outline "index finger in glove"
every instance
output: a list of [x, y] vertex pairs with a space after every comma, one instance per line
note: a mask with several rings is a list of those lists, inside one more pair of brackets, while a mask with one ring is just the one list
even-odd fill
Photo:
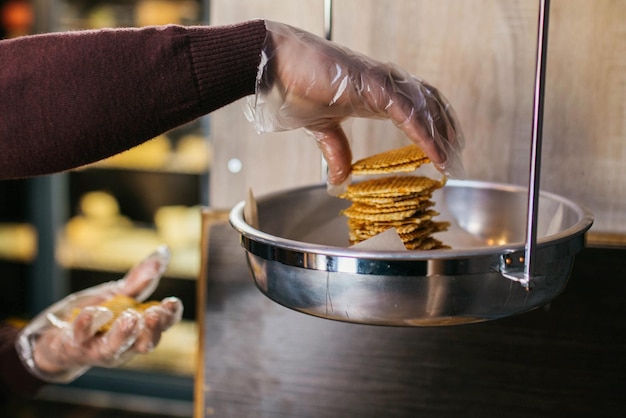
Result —
[[132, 309], [128, 309], [121, 314], [114, 322], [110, 330], [101, 336], [97, 335], [86, 343], [84, 352], [85, 358], [81, 360], [88, 364], [93, 365], [108, 366], [117, 362], [120, 358], [135, 342], [144, 327], [144, 323], [140, 314]]
[[158, 305], [148, 308], [143, 315], [144, 322], [144, 326], [141, 332], [138, 336], [132, 348], [132, 350], [138, 353], [147, 353], [152, 351], [160, 341], [161, 334], [170, 328], [181, 320], [183, 311], [183, 306], [181, 300], [175, 297], [170, 297], [165, 299]]
[[[428, 149], [429, 145], [435, 148], [433, 155], [437, 153], [439, 158], [435, 157], [430, 158], [440, 171], [451, 177], [461, 178], [465, 175], [461, 157], [461, 154], [464, 147], [464, 137], [457, 117], [451, 105], [436, 88], [423, 83], [428, 112], [422, 115], [417, 114], [417, 118], [421, 124], [427, 127], [429, 136], [426, 140], [421, 142], [410, 137], [419, 144]], [[409, 128], [404, 132], [410, 132]]]
[[339, 185], [346, 181], [351, 171], [351, 166], [352, 154], [348, 140], [340, 124], [336, 123], [322, 128], [312, 129], [307, 130], [316, 138], [319, 147], [328, 165], [328, 171], [327, 176], [329, 185]]
[[460, 155], [464, 145], [464, 139], [455, 113], [450, 104], [436, 88], [417, 78], [393, 64], [386, 65], [371, 68], [371, 74], [366, 78], [365, 83], [366, 88], [362, 89], [365, 100], [371, 102], [373, 108], [383, 109], [389, 119], [426, 153], [434, 164], [443, 172], [454, 177], [463, 177], [463, 169]]
[[139, 301], [144, 301], [157, 288], [160, 278], [167, 268], [170, 258], [170, 252], [167, 246], [161, 246], [146, 258], [134, 267], [119, 281], [120, 285], [120, 293], [127, 295]]

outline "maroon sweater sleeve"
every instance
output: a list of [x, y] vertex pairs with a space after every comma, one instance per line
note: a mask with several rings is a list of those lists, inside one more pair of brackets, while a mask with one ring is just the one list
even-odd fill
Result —
[[139, 29], [115, 29], [46, 34], [0, 41], [0, 179], [40, 175], [66, 170], [99, 160], [128, 149], [158, 135], [254, 92], [256, 74], [266, 33], [264, 21], [258, 20], [230, 26], [183, 27], [179, 26], [152, 27]]
[[45, 383], [28, 372], [24, 366], [17, 353], [15, 347], [15, 343], [19, 330], [7, 324], [0, 323], [0, 405], [9, 395], [31, 396], [35, 394]]

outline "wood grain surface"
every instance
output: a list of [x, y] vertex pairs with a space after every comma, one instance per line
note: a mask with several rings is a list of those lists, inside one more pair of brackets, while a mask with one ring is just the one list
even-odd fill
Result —
[[[538, 0], [495, 0], [333, 0], [333, 40], [382, 61], [395, 62], [438, 87], [455, 107], [466, 137], [464, 163], [468, 178], [526, 185], [528, 173]], [[626, 1], [552, 0], [547, 70], [542, 188], [568, 197], [590, 208], [596, 216], [593, 232], [626, 233], [626, 125]], [[312, 139], [300, 131], [259, 136], [244, 118], [240, 104], [234, 104], [212, 115], [212, 137], [216, 151], [211, 180], [211, 202], [219, 207], [229, 207], [243, 197], [248, 186], [258, 194], [318, 182], [321, 178], [321, 156]], [[324, 0], [291, 1], [217, 0], [211, 2], [211, 23], [218, 24], [260, 17], [283, 21], [323, 36]], [[354, 120], [345, 125], [357, 158], [407, 141], [395, 127], [384, 121]], [[243, 161], [243, 170], [238, 173], [228, 172], [227, 163], [232, 157]]]
[[522, 315], [479, 324], [438, 328], [400, 328], [347, 324], [313, 317], [292, 311], [269, 300], [257, 290], [249, 274], [236, 232], [226, 224], [214, 226], [211, 233], [204, 319], [203, 381], [196, 383], [204, 395], [201, 399], [201, 412], [196, 418], [225, 417], [285, 418], [408, 417], [534, 417], [622, 417], [626, 406], [624, 379], [626, 375], [626, 326], [623, 296], [626, 292], [626, 263], [623, 250], [586, 249], [578, 256], [567, 288], [549, 306]]

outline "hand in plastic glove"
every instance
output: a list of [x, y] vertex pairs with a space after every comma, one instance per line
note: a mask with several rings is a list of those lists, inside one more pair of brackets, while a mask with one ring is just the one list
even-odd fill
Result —
[[348, 180], [351, 168], [351, 152], [347, 138], [340, 125], [347, 117], [390, 118], [410, 139], [420, 146], [439, 170], [452, 177], [462, 177], [464, 173], [460, 155], [465, 142], [458, 121], [452, 108], [439, 91], [393, 64], [381, 63], [311, 34], [283, 24], [266, 21], [268, 35], [263, 48], [262, 59], [257, 78], [256, 96], [249, 99], [246, 114], [260, 132], [267, 132], [296, 129], [302, 127], [311, 132], [318, 141], [329, 167], [328, 180], [331, 185], [338, 185]]
[[158, 343], [162, 333], [181, 319], [183, 309], [181, 301], [174, 297], [163, 299], [160, 304], [150, 307], [142, 314], [131, 309], [124, 311], [113, 323], [110, 329], [104, 333], [97, 331], [115, 316], [110, 310], [96, 305], [119, 294], [132, 297], [139, 301], [145, 300], [155, 289], [169, 261], [169, 249], [161, 247], [132, 269], [121, 280], [105, 283], [70, 295], [41, 313], [22, 330], [17, 341], [17, 350], [25, 364], [33, 374], [46, 381], [63, 383], [72, 381], [88, 370], [91, 366], [116, 367], [127, 361], [135, 354], [150, 352]]

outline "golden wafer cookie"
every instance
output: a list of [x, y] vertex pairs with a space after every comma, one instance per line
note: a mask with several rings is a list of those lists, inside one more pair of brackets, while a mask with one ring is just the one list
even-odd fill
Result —
[[[348, 225], [356, 227], [360, 226], [359, 224], [364, 226], [383, 227], [388, 228], [393, 227], [397, 228], [403, 226], [418, 225], [425, 220], [431, 219], [439, 214], [439, 212], [432, 210], [426, 210], [424, 211], [418, 212], [411, 216], [400, 220], [390, 221], [366, 221], [361, 219], [351, 218], [348, 219]], [[430, 206], [434, 205], [433, 201], [428, 203]]]
[[[385, 230], [392, 227], [400, 227], [406, 225], [418, 225], [425, 221], [428, 221], [439, 213], [435, 211], [425, 210], [426, 206], [434, 204], [432, 202], [428, 202], [428, 204], [416, 209], [415, 213], [411, 215], [402, 217], [396, 215], [395, 219], [386, 219], [383, 217], [367, 216], [368, 214], [357, 212], [350, 214], [353, 216], [348, 216], [348, 226], [351, 228], [384, 228]], [[409, 212], [398, 211], [392, 213], [405, 214]]]
[[419, 226], [421, 227], [407, 233], [399, 234], [399, 235], [403, 242], [410, 242], [420, 238], [423, 239], [430, 236], [434, 232], [436, 228], [432, 224], [432, 222], [428, 222]]
[[400, 220], [413, 215], [416, 211], [416, 209], [412, 209], [396, 211], [392, 212], [380, 213], [367, 213], [361, 212], [352, 208], [346, 208], [342, 213], [350, 218], [355, 218], [372, 221], [385, 221]]
[[396, 197], [419, 194], [431, 193], [442, 186], [441, 182], [422, 176], [391, 176], [380, 178], [372, 179], [349, 185], [345, 193], [339, 196], [343, 198], [350, 199], [354, 196], [359, 197], [369, 196], [380, 197]]
[[432, 198], [432, 196], [428, 195], [422, 196], [417, 196], [413, 198], [402, 199], [397, 201], [391, 205], [387, 204], [374, 204], [374, 206], [382, 208], [390, 206], [399, 207], [418, 207], [423, 209], [429, 207], [433, 205]]
[[410, 234], [418, 230], [423, 227], [424, 222], [430, 222], [430, 217], [428, 220], [422, 221], [418, 223], [405, 223], [400, 225], [394, 226], [397, 232], [401, 237], [407, 234]]
[[[398, 229], [400, 228], [415, 229], [425, 221], [429, 221], [430, 220], [439, 214], [439, 212], [432, 210], [425, 210], [423, 211], [416, 212], [413, 216], [405, 218], [399, 221], [379, 222], [377, 223], [381, 226], [385, 226], [384, 225]], [[434, 202], [429, 202], [430, 206], [434, 205]]]
[[383, 152], [364, 158], [356, 162], [352, 166], [352, 175], [369, 175], [396, 172], [407, 172], [414, 171], [422, 165], [431, 161], [417, 145], [412, 144], [404, 147]]
[[400, 225], [395, 226], [375, 223], [358, 225], [350, 225], [349, 230], [349, 237], [354, 240], [359, 239], [367, 239], [375, 236], [392, 228], [394, 228], [403, 242], [408, 242], [420, 237], [428, 236], [434, 233], [443, 231], [447, 229], [449, 223], [436, 223], [429, 220], [418, 224], [417, 223]]
[[420, 227], [411, 231], [407, 232], [399, 233], [400, 238], [405, 242], [410, 242], [415, 240], [421, 238], [427, 237], [437, 232], [441, 232], [447, 229], [450, 223], [444, 222], [438, 222], [428, 221], [420, 225]]
[[363, 233], [359, 231], [367, 231], [376, 234], [386, 231], [386, 230], [395, 227], [388, 223], [380, 222], [382, 223], [368, 221], [360, 219], [350, 218], [352, 219], [348, 219], [348, 227], [350, 231], [355, 231]]
[[[152, 306], [156, 306], [161, 303], [158, 301], [147, 301], [142, 303], [129, 296], [121, 294], [118, 294], [113, 297], [98, 304], [97, 306], [106, 308], [113, 312], [114, 316], [111, 320], [98, 329], [99, 334], [107, 332], [118, 317], [127, 309], [132, 309], [140, 313], [142, 313]], [[75, 308], [70, 319], [72, 320], [79, 314], [81, 310], [80, 308]]]
[[[435, 191], [445, 185], [445, 178], [439, 181], [424, 177], [407, 175], [386, 176], [351, 184], [340, 197], [351, 201], [352, 205], [340, 212], [347, 217], [349, 243], [355, 244], [371, 238], [394, 227], [408, 250], [422, 250], [450, 248], [432, 236], [434, 233], [445, 231], [449, 226], [449, 222], [436, 222], [432, 219], [440, 213], [430, 209], [434, 204], [432, 198]], [[385, 152], [360, 160], [353, 164], [353, 174], [359, 175], [384, 174], [411, 171], [430, 161], [416, 145]]]
[[116, 319], [127, 309], [132, 309], [140, 313], [144, 312], [150, 307], [159, 305], [160, 301], [147, 301], [142, 303], [129, 296], [118, 294], [112, 298], [101, 303], [98, 306], [104, 307], [110, 310], [114, 313], [113, 319], [97, 330], [100, 332], [107, 332], [111, 327]]
[[411, 194], [385, 197], [381, 197], [373, 195], [369, 195], [351, 196], [350, 199], [353, 203], [354, 202], [366, 203], [374, 205], [391, 205], [404, 202], [405, 201], [423, 200], [427, 200], [431, 198], [433, 194], [421, 193]]
[[432, 194], [425, 194], [423, 195], [410, 195], [399, 197], [377, 198], [369, 196], [363, 196], [351, 199], [352, 203], [360, 203], [378, 207], [384, 207], [393, 206], [397, 207], [416, 206], [428, 202], [432, 198]]
[[361, 228], [349, 229], [349, 238], [354, 241], [355, 240], [363, 240], [371, 238], [379, 234], [384, 232], [391, 228], [383, 228], [379, 229], [373, 228], [367, 228], [359, 229]]
[[[354, 203], [344, 211], [350, 210], [352, 212], [362, 214], [374, 214], [378, 213], [382, 214], [386, 213], [403, 212], [413, 210], [416, 212], [419, 211], [423, 211], [432, 205], [432, 202], [428, 201], [417, 202], [417, 204], [413, 204], [388, 206], [375, 206], [362, 203]], [[351, 215], [346, 215], [349, 217]]]
[[435, 238], [431, 237], [427, 237], [423, 239], [418, 239], [412, 242], [405, 242], [405, 247], [409, 250], [425, 250], [442, 249], [451, 248], [446, 245], [439, 240]]
[[383, 232], [391, 228], [395, 228], [399, 234], [407, 234], [420, 228], [425, 224], [431, 221], [434, 216], [438, 215], [438, 212], [434, 211], [428, 211], [409, 218], [397, 221], [381, 222], [370, 222], [357, 219], [348, 219], [348, 225], [350, 229], [359, 230], [368, 230], [380, 232]]

